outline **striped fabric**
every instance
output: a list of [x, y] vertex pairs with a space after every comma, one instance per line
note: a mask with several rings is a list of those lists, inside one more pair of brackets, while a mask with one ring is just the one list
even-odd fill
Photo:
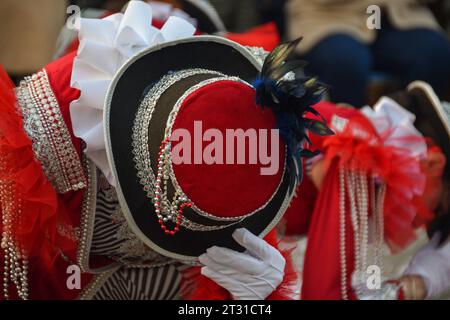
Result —
[[97, 202], [93, 238], [91, 248], [91, 255], [105, 255], [109, 256], [114, 255], [119, 250], [121, 243], [125, 240], [117, 238], [118, 231], [121, 224], [112, 217], [119, 208], [119, 204], [111, 189], [100, 189], [97, 194]]
[[[99, 189], [97, 193], [97, 203], [94, 226], [94, 231], [90, 254], [106, 256], [122, 264], [120, 268], [109, 276], [91, 298], [95, 300], [158, 300], [177, 299], [181, 292], [185, 293], [192, 286], [192, 281], [181, 281], [183, 271], [191, 266], [169, 259], [158, 254], [147, 247], [131, 233], [121, 212], [114, 188], [104, 184], [105, 178], [99, 175]], [[188, 276], [193, 272], [183, 273]]]
[[102, 286], [93, 297], [94, 300], [168, 300], [177, 299], [180, 288], [181, 276], [178, 267], [174, 265], [166, 265], [159, 267], [136, 267], [124, 267], [115, 272]]

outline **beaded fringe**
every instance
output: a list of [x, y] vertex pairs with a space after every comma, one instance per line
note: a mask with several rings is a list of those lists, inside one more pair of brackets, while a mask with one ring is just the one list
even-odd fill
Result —
[[[356, 283], [366, 282], [367, 276], [367, 268], [371, 265], [377, 265], [383, 275], [383, 260], [384, 226], [383, 209], [386, 190], [386, 184], [379, 181], [368, 173], [355, 165], [349, 166], [344, 166], [339, 169], [339, 196], [340, 228], [340, 253], [341, 275], [341, 291], [342, 299], [348, 300], [347, 283], [346, 234], [346, 209], [348, 205], [350, 213], [350, 218], [353, 234], [355, 264], [351, 282]], [[373, 244], [374, 254], [369, 256], [369, 230], [373, 230]], [[372, 220], [369, 220], [370, 211], [372, 211]]]
[[[14, 231], [21, 227], [21, 223], [20, 219], [22, 210], [22, 200], [15, 195], [17, 195], [14, 182], [8, 181], [0, 181], [0, 200], [3, 231], [2, 229], [1, 247], [4, 252], [3, 281], [3, 291], [5, 299], [10, 299], [10, 295], [9, 288], [12, 283], [17, 290], [19, 298], [26, 300], [28, 297], [28, 263], [27, 254], [23, 248], [21, 248], [20, 242], [15, 235]], [[0, 158], [0, 171], [3, 172], [6, 170], [4, 160]]]

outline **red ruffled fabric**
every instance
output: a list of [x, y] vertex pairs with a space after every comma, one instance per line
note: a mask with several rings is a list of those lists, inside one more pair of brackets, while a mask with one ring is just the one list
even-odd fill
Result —
[[[367, 118], [356, 109], [342, 108], [330, 103], [320, 103], [316, 108], [325, 118], [328, 123], [338, 126], [339, 121], [346, 121], [345, 128], [332, 137], [320, 137], [312, 136], [313, 147], [324, 153], [325, 165], [328, 169], [317, 199], [308, 234], [308, 243], [304, 263], [302, 290], [302, 299], [342, 299], [340, 231], [339, 169], [343, 164], [349, 169], [356, 167], [385, 182], [387, 187], [384, 209], [385, 238], [393, 251], [405, 246], [415, 237], [415, 223], [419, 214], [425, 214], [419, 212], [416, 201], [423, 192], [425, 176], [420, 167], [420, 162], [405, 150], [385, 144], [385, 137], [390, 136], [386, 133], [380, 136]], [[351, 286], [351, 279], [354, 268], [354, 240], [353, 231], [350, 223], [346, 223], [345, 234], [346, 280], [345, 286], [349, 299], [356, 299]], [[348, 205], [346, 211], [347, 222], [351, 219]], [[347, 194], [346, 203], [350, 203]], [[333, 118], [337, 115], [341, 119]], [[412, 137], [404, 139], [418, 139]]]
[[328, 162], [338, 156], [340, 164], [349, 166], [354, 165], [380, 178], [386, 183], [387, 187], [384, 210], [385, 228], [386, 239], [394, 251], [403, 247], [415, 238], [413, 223], [417, 213], [416, 207], [413, 202], [414, 196], [420, 194], [425, 182], [425, 176], [420, 170], [419, 162], [406, 151], [389, 146], [384, 145], [382, 140], [375, 137], [373, 137], [372, 143], [357, 137], [347, 131], [347, 132], [330, 137], [323, 144], [325, 156]]
[[[423, 214], [422, 220], [428, 219], [429, 213], [419, 209], [421, 203], [418, 197], [423, 194], [426, 180], [426, 176], [421, 170], [419, 160], [411, 154], [409, 150], [385, 144], [385, 140], [389, 135], [389, 131], [380, 136], [367, 118], [356, 109], [344, 108], [326, 102], [317, 104], [316, 108], [325, 118], [329, 124], [335, 115], [348, 120], [344, 130], [331, 137], [320, 137], [312, 136], [313, 146], [321, 151], [325, 155], [325, 159], [329, 164], [333, 159], [338, 158], [340, 165], [355, 166], [386, 182], [387, 188], [384, 209], [386, 240], [394, 252], [402, 248], [415, 239], [415, 223], [417, 215]], [[400, 139], [421, 139], [417, 137], [404, 137]]]
[[[183, 280], [185, 283], [181, 285], [192, 288], [183, 294], [183, 299], [188, 300], [231, 300], [233, 299], [231, 295], [227, 290], [220, 286], [212, 280], [200, 274], [200, 266], [187, 269], [184, 273]], [[265, 299], [269, 300], [297, 300], [299, 295], [295, 292], [298, 276], [295, 270], [291, 254], [293, 249], [289, 250], [280, 250], [281, 253], [286, 261], [285, 274], [282, 282], [274, 292]], [[278, 248], [278, 241], [276, 237], [276, 231], [272, 230], [264, 239], [271, 245]], [[186, 282], [193, 283], [193, 285], [186, 284]]]
[[6, 169], [0, 173], [0, 180], [13, 186], [15, 199], [22, 203], [21, 216], [21, 227], [18, 223], [13, 226], [13, 234], [20, 242], [23, 248], [27, 250], [30, 258], [39, 257], [45, 266], [50, 268], [61, 251], [71, 251], [76, 250], [76, 243], [61, 237], [56, 232], [58, 223], [66, 223], [66, 214], [58, 208], [58, 200], [57, 193], [47, 179], [39, 162], [35, 160], [31, 141], [23, 129], [23, 121], [17, 105], [12, 82], [4, 70], [0, 66], [0, 156]]

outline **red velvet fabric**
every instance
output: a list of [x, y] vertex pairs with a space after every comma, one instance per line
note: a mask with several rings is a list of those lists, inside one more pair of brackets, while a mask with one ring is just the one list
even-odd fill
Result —
[[[254, 98], [254, 89], [239, 82], [224, 80], [207, 85], [189, 95], [182, 105], [175, 121], [173, 129], [187, 129], [191, 136], [191, 164], [184, 164], [174, 165], [174, 172], [181, 187], [189, 198], [201, 209], [221, 217], [228, 217], [237, 216], [254, 211], [262, 206], [269, 200], [276, 190], [282, 178], [285, 154], [283, 145], [279, 139], [278, 159], [278, 171], [273, 175], [262, 175], [260, 169], [268, 165], [262, 165], [258, 156], [260, 149], [259, 145], [261, 137], [257, 134], [259, 129], [266, 129], [268, 142], [271, 142], [270, 132], [275, 126], [275, 118], [269, 109], [262, 110], [255, 105]], [[223, 164], [206, 164], [203, 159], [202, 164], [194, 164], [194, 141], [195, 137], [194, 126], [194, 121], [201, 121], [203, 134], [207, 129], [217, 129], [222, 133], [223, 147]], [[237, 148], [236, 139], [234, 145], [234, 164], [226, 164], [226, 129], [244, 129], [255, 129], [257, 145], [256, 164], [249, 164], [249, 144], [247, 138], [245, 149], [245, 164], [237, 164], [237, 154], [244, 151]], [[212, 142], [204, 142], [201, 152]], [[173, 142], [174, 149], [183, 139], [178, 142]], [[268, 151], [270, 155], [270, 145]]]

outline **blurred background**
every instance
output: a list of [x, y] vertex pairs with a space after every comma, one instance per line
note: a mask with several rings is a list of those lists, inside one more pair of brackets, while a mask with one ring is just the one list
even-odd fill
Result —
[[[260, 25], [271, 22], [276, 26], [277, 40], [289, 40], [301, 36], [305, 37], [298, 54], [309, 62], [308, 70], [330, 86], [329, 99], [335, 102], [347, 103], [357, 107], [376, 101], [381, 95], [403, 88], [413, 80], [424, 80], [432, 85], [442, 99], [450, 100], [450, 0], [274, 0], [191, 0], [191, 2], [207, 2], [214, 7], [223, 23], [227, 32], [237, 34], [244, 33]], [[78, 5], [84, 17], [102, 17], [121, 10], [128, 1], [122, 0], [1, 0], [0, 5], [0, 62], [16, 82], [25, 76], [33, 73], [68, 50], [76, 35], [67, 31], [61, 32], [69, 14], [66, 10], [69, 5]], [[366, 22], [374, 17], [366, 10], [372, 4], [379, 5], [379, 29], [371, 30]], [[160, 0], [151, 2], [165, 2], [183, 11], [184, 0]]]

